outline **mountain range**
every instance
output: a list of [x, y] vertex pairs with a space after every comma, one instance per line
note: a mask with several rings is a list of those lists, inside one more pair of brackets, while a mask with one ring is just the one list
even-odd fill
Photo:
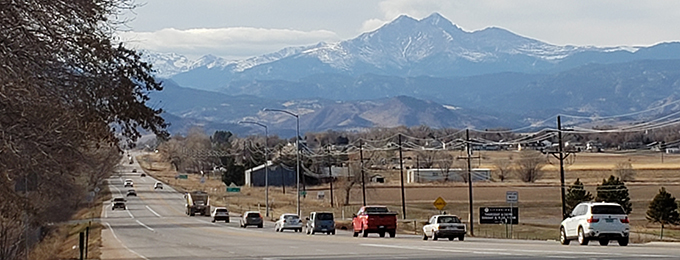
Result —
[[[230, 61], [209, 55], [193, 61], [176, 54], [145, 53], [145, 57], [158, 71], [157, 77], [165, 79], [166, 90], [151, 97], [160, 101], [167, 112], [176, 116], [175, 121], [200, 120], [202, 125], [219, 124], [232, 124], [244, 118], [259, 120], [280, 129], [294, 129], [294, 120], [278, 114], [260, 112], [263, 107], [284, 108], [300, 114], [301, 125], [305, 130], [356, 129], [379, 126], [424, 125], [435, 127], [464, 127], [487, 128], [524, 126], [536, 119], [563, 113], [583, 115], [611, 115], [639, 111], [676, 100], [680, 89], [680, 43], [663, 43], [648, 47], [606, 47], [556, 46], [518, 35], [504, 29], [492, 27], [472, 32], [465, 31], [437, 13], [420, 20], [402, 16], [376, 30], [345, 41], [287, 48], [277, 52], [238, 61]], [[668, 107], [663, 113], [676, 108]]]

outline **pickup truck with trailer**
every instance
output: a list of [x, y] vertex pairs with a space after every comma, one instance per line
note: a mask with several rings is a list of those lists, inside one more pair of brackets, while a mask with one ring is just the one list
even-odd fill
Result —
[[378, 233], [383, 238], [387, 232], [390, 237], [395, 237], [397, 224], [397, 213], [388, 210], [388, 208], [384, 206], [365, 206], [360, 208], [358, 212], [353, 217], [352, 224], [353, 232], [353, 236], [356, 237], [361, 233], [363, 237], [367, 237], [369, 233]]
[[207, 192], [201, 191], [192, 191], [194, 192], [189, 192], [184, 195], [185, 201], [186, 211], [185, 213], [190, 216], [194, 216], [196, 213], [200, 213], [204, 216], [210, 216], [210, 202], [209, 197]]

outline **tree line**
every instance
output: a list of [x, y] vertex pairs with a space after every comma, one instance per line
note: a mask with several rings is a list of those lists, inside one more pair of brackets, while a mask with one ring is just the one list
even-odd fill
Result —
[[122, 11], [133, 8], [133, 0], [27, 0], [23, 1], [0, 1], [0, 93], [0, 194], [0, 259], [16, 259], [25, 256], [30, 246], [41, 238], [32, 236], [24, 230], [38, 230], [48, 223], [68, 220], [75, 211], [85, 206], [87, 195], [101, 185], [103, 180], [111, 174], [123, 154], [119, 146], [121, 141], [134, 141], [141, 135], [140, 131], [150, 131], [162, 139], [169, 135], [165, 132], [166, 123], [160, 115], [161, 110], [152, 108], [147, 104], [149, 92], [162, 90], [161, 84], [152, 78], [150, 65], [142, 61], [139, 53], [116, 42], [113, 34], [120, 22], [112, 19]]

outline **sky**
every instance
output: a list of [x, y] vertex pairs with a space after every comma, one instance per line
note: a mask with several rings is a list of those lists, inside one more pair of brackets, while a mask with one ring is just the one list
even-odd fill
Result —
[[336, 42], [356, 37], [362, 33], [372, 31], [402, 14], [421, 20], [436, 11], [466, 31], [475, 31], [490, 27], [500, 27], [520, 35], [556, 45], [601, 46], [650, 46], [661, 42], [680, 41], [680, 1], [672, 0], [562, 0], [558, 1], [534, 0], [310, 0], [135, 0], [139, 6], [131, 11], [125, 12], [116, 19], [126, 22], [118, 29], [119, 37], [130, 47], [157, 52], [181, 54], [193, 59], [209, 54], [229, 59], [242, 59], [278, 51], [284, 47], [312, 45], [321, 42]]

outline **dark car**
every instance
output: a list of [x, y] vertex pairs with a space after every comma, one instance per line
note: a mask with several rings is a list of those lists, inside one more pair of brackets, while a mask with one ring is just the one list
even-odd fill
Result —
[[126, 196], [137, 196], [137, 195], [136, 191], [131, 189], [130, 191], [129, 189]]
[[112, 202], [112, 210], [115, 210], [116, 208], [120, 208], [125, 210], [126, 208], [125, 201], [127, 201], [123, 198], [114, 198]]
[[263, 219], [261, 214], [257, 211], [246, 211], [240, 220], [240, 226], [244, 228], [250, 225], [257, 226], [258, 228], [262, 228], [263, 226]]
[[145, 173], [141, 173], [140, 177], [141, 176], [142, 177], [146, 177], [146, 174]]

